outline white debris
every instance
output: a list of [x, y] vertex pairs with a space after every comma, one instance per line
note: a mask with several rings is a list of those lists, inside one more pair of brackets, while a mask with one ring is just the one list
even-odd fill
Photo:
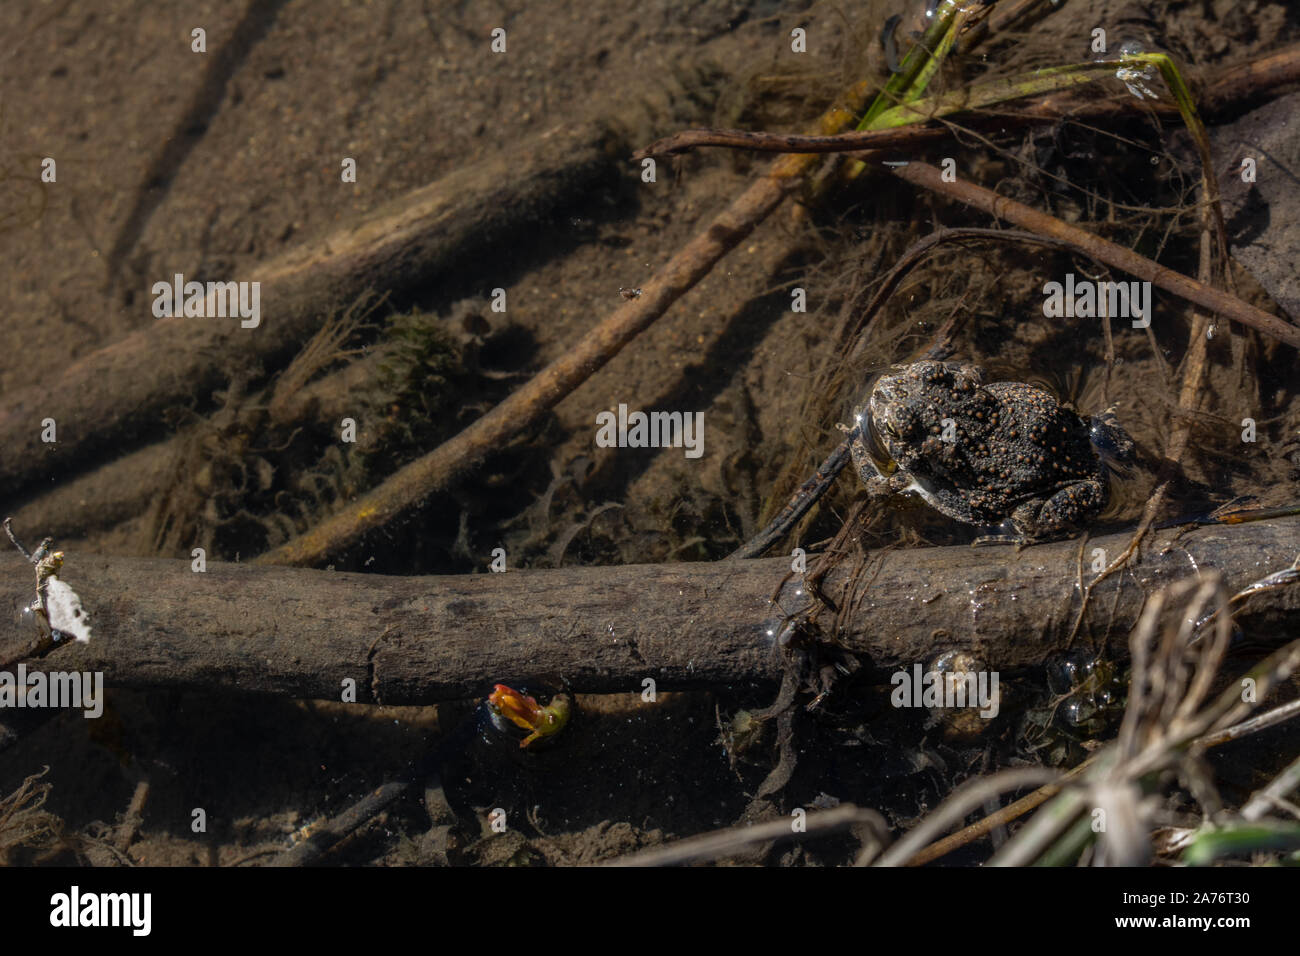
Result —
[[1160, 95], [1148, 85], [1148, 81], [1153, 81], [1158, 74], [1157, 68], [1147, 63], [1143, 68], [1122, 67], [1116, 71], [1116, 78], [1125, 84], [1130, 93], [1140, 100], [1147, 98], [1158, 100]]
[[78, 641], [84, 643], [89, 642], [91, 630], [87, 613], [83, 608], [80, 597], [72, 588], [55, 576], [50, 576], [46, 581], [45, 603], [50, 627], [65, 634], [72, 635]]

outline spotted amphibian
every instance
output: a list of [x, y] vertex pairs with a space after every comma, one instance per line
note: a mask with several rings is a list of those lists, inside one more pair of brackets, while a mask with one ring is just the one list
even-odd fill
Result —
[[[942, 513], [965, 524], [1000, 527], [1010, 538], [1024, 542], [1056, 537], [1097, 517], [1108, 501], [1107, 472], [1096, 446], [1117, 457], [1131, 456], [1132, 442], [1108, 412], [1087, 420], [1040, 388], [1017, 382], [984, 383], [984, 372], [974, 365], [923, 361], [893, 370], [881, 377], [856, 415], [860, 426], [850, 446], [855, 465], [867, 486], [917, 494]], [[888, 463], [884, 473], [875, 463], [883, 457]]]

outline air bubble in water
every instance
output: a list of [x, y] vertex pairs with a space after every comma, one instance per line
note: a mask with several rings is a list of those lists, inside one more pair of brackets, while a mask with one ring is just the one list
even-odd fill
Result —
[[[1155, 80], [1158, 71], [1152, 63], [1148, 62], [1137, 65], [1123, 65], [1116, 72], [1116, 78], [1125, 84], [1130, 93], [1139, 99], [1149, 98], [1154, 100], [1159, 98], [1157, 93], [1147, 84]], [[1143, 54], [1144, 48], [1140, 41], [1130, 38], [1122, 42], [1117, 50], [1121, 61]]]

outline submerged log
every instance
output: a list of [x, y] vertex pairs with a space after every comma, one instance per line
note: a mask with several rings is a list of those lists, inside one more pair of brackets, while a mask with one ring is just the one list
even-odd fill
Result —
[[[528, 571], [452, 576], [400, 577], [218, 563], [197, 574], [186, 561], [68, 554], [61, 577], [82, 596], [94, 629], [90, 643], [59, 646], [28, 669], [103, 671], [107, 687], [232, 690], [338, 700], [348, 679], [355, 681], [356, 701], [411, 705], [482, 695], [494, 681], [566, 682], [574, 692], [638, 691], [648, 676], [663, 690], [773, 681], [782, 673], [774, 637], [783, 615], [769, 600], [790, 572], [790, 558]], [[1078, 613], [1080, 555], [1086, 582], [1094, 547], [1117, 556], [1130, 538], [1126, 533], [1026, 547], [955, 547], [894, 550], [872, 553], [858, 575], [846, 560], [826, 578], [824, 592], [847, 609], [836, 639], [881, 671], [927, 662], [944, 649], [969, 649], [990, 668], [1007, 671], [1039, 664], [1063, 648]], [[1133, 567], [1097, 585], [1077, 643], [1126, 651], [1126, 638], [1147, 594], [1173, 580], [1217, 568], [1232, 593], [1291, 563], [1300, 544], [1300, 517], [1150, 535]], [[1252, 595], [1239, 608], [1237, 622], [1252, 637], [1279, 642], [1300, 632], [1300, 588], [1288, 587]], [[0, 595], [16, 610], [34, 594], [34, 571], [17, 553], [0, 556]], [[14, 614], [0, 622], [0, 660], [30, 639]], [[795, 612], [808, 600], [799, 575], [793, 575], [778, 598], [784, 612]]]

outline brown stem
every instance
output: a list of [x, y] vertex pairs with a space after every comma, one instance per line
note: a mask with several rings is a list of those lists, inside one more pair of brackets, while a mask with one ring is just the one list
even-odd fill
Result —
[[446, 488], [454, 479], [475, 467], [491, 452], [534, 423], [622, 350], [628, 343], [663, 314], [673, 302], [692, 287], [783, 200], [798, 180], [767, 176], [755, 183], [677, 254], [642, 289], [642, 296], [629, 300], [567, 351], [481, 418], [425, 456], [399, 470], [374, 489], [301, 536], [257, 558], [259, 564], [318, 565], [356, 545], [365, 536], [403, 515], [432, 493]]
[[717, 147], [765, 152], [817, 154], [843, 152], [854, 150], [916, 146], [948, 135], [947, 130], [937, 130], [920, 126], [906, 126], [895, 129], [843, 133], [829, 136], [786, 134], [715, 128], [689, 129], [658, 140], [634, 154], [633, 159], [671, 155], [702, 147]]
[[1120, 245], [1101, 238], [1049, 215], [969, 182], [962, 181], [946, 182], [938, 168], [923, 162], [912, 162], [892, 169], [895, 175], [912, 184], [949, 197], [1032, 232], [1061, 240], [1081, 253], [1153, 284], [1185, 300], [1231, 319], [1296, 348], [1300, 348], [1300, 329], [1235, 297], [1167, 268]]
[[[775, 161], [767, 175], [757, 180], [672, 258], [642, 288], [640, 296], [627, 301], [577, 342], [565, 355], [550, 364], [492, 410], [433, 451], [397, 472], [376, 488], [309, 532], [256, 559], [259, 564], [318, 565], [356, 545], [364, 536], [409, 511], [482, 461], [489, 453], [530, 426], [620, 352], [634, 338], [656, 321], [679, 297], [686, 293], [780, 204], [817, 160], [809, 155], [789, 155]], [[828, 134], [846, 126], [867, 95], [868, 86], [861, 82], [847, 92], [845, 106], [832, 109], [819, 120], [819, 128]]]

